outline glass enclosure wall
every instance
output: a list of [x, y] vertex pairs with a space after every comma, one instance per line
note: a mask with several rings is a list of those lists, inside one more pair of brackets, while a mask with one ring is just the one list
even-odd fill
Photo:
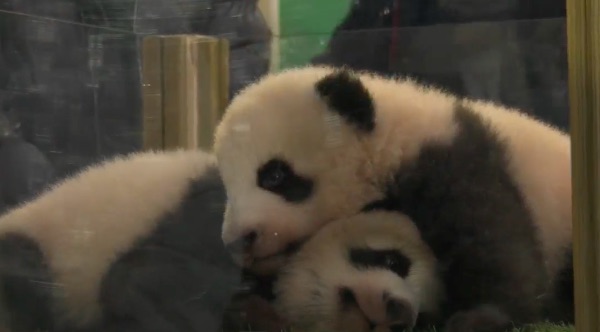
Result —
[[[49, 186], [102, 160], [144, 149], [144, 117], [151, 102], [144, 75], [150, 71], [149, 52], [144, 43], [152, 36], [177, 36], [181, 38], [194, 38], [200, 35], [216, 37], [227, 42], [227, 85], [209, 86], [227, 97], [222, 109], [249, 84], [266, 75], [309, 64], [340, 66], [373, 72], [386, 77], [407, 77], [463, 97], [486, 100], [516, 109], [566, 133], [570, 128], [566, 6], [563, 0], [462, 1], [458, 0], [279, 0], [268, 18], [264, 13], [268, 0], [259, 5], [259, 0], [79, 0], [0, 0], [0, 170], [0, 212], [4, 213], [44, 193]], [[173, 77], [208, 75], [197, 67], [203, 56], [196, 54]], [[548, 327], [551, 331], [573, 330], [573, 326], [556, 324]], [[173, 86], [161, 86], [156, 93], [173, 90]], [[0, 299], [0, 324], [3, 319]], [[564, 303], [567, 311], [572, 303]]]
[[248, 82], [268, 72], [270, 32], [254, 1], [215, 1], [199, 0], [177, 1], [139, 1], [131, 0], [109, 1], [7, 1], [0, 2], [0, 49], [0, 102], [2, 106], [3, 126], [32, 146], [22, 148], [28, 156], [10, 156], [30, 165], [17, 167], [16, 173], [25, 171], [29, 174], [17, 174], [18, 180], [1, 180], [4, 198], [0, 201], [7, 206], [13, 206], [52, 179], [58, 179], [98, 160], [112, 155], [135, 151], [142, 148], [142, 90], [141, 79], [142, 39], [149, 35], [198, 34], [217, 36], [227, 39], [230, 45], [230, 95]]
[[[52, 166], [45, 165], [60, 177], [104, 156], [140, 149], [141, 83], [141, 40], [147, 35], [170, 34], [201, 34], [221, 37], [230, 41], [230, 95], [269, 70], [269, 61], [278, 61], [277, 70], [309, 63], [344, 65], [389, 74], [407, 75], [466, 96], [481, 97], [518, 107], [563, 129], [568, 129], [565, 10], [561, 0], [541, 4], [531, 0], [518, 6], [510, 2], [498, 9], [468, 9], [469, 4], [425, 5], [413, 8], [409, 0], [397, 6], [393, 1], [356, 2], [355, 6], [347, 1], [336, 0], [323, 6], [289, 0], [280, 2], [280, 27], [280, 35], [272, 38], [266, 21], [253, 1], [215, 1], [193, 0], [166, 3], [162, 1], [59, 1], [51, 4], [39, 1], [7, 1], [2, 4], [2, 96], [4, 121], [26, 141], [40, 149]], [[279, 54], [272, 55], [269, 46], [278, 43]]]

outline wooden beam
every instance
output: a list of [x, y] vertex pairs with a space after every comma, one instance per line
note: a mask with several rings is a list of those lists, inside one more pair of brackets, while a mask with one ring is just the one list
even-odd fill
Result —
[[164, 36], [159, 35], [144, 37], [142, 51], [143, 128], [143, 143], [144, 149], [200, 148], [208, 151], [212, 150], [214, 130], [220, 119], [228, 102], [229, 78], [229, 45], [227, 40], [198, 35], [172, 35]]
[[600, 180], [600, 18], [600, 0], [567, 0], [567, 23], [571, 133], [572, 141], [573, 203], [574, 279], [576, 332], [600, 331]]

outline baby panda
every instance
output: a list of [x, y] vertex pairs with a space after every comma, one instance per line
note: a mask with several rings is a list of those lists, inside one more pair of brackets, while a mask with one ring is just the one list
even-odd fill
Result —
[[[518, 111], [486, 102], [460, 98], [434, 88], [420, 85], [408, 79], [384, 78], [373, 74], [340, 68], [308, 66], [271, 74], [250, 85], [233, 99], [216, 131], [215, 151], [228, 196], [222, 238], [239, 264], [261, 274], [272, 274], [282, 267], [297, 247], [331, 221], [353, 215], [360, 211], [383, 210], [402, 212], [412, 220], [439, 262], [441, 276], [456, 315], [451, 332], [486, 331], [492, 326], [501, 329], [546, 318], [570, 321], [573, 309], [554, 310], [559, 303], [572, 303], [571, 242], [572, 234], [570, 140], [567, 135]], [[503, 314], [506, 320], [490, 314], [490, 308]]]
[[174, 151], [170, 152], [144, 152], [118, 157], [92, 166], [50, 188], [38, 197], [0, 217], [0, 301], [4, 310], [0, 326], [12, 332], [52, 331], [143, 332], [156, 331], [220, 331], [222, 317], [232, 295], [240, 289], [241, 271], [224, 249], [220, 236], [226, 196], [213, 156], [201, 151]]
[[444, 288], [437, 270], [437, 262], [431, 250], [422, 240], [418, 231], [410, 219], [400, 213], [382, 212], [370, 212], [332, 222], [325, 226], [303, 245], [299, 251], [282, 270], [275, 285], [275, 308], [290, 324], [293, 331], [320, 332], [336, 332], [403, 331], [417, 326], [424, 329], [428, 325], [435, 326], [442, 316], [441, 310], [444, 297]]

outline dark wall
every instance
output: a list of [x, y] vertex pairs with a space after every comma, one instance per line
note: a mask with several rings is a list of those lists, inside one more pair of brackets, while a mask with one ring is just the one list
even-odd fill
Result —
[[[353, 4], [347, 16], [336, 29], [325, 51], [314, 58], [312, 62], [349, 66], [359, 69], [373, 70], [383, 74], [397, 74], [410, 76], [424, 82], [442, 87], [460, 95], [488, 99], [519, 108], [564, 130], [568, 130], [567, 65], [564, 0], [477, 0], [356, 0]], [[355, 46], [361, 45], [359, 52]]]

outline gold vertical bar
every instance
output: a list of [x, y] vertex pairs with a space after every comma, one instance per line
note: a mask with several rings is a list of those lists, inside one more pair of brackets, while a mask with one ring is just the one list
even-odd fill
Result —
[[164, 124], [164, 149], [170, 149], [182, 147], [186, 148], [191, 147], [190, 138], [193, 134], [196, 110], [194, 101], [197, 95], [194, 91], [198, 90], [194, 84], [193, 77], [194, 65], [193, 61], [195, 57], [190, 48], [190, 39], [186, 36], [171, 36], [163, 38], [162, 42], [163, 52], [162, 64], [163, 68]]
[[[229, 101], [230, 78], [229, 73], [229, 42], [225, 39], [221, 39], [219, 42], [219, 47], [217, 50], [218, 70], [216, 74], [219, 78], [219, 84], [217, 100], [219, 104], [216, 109], [215, 117], [213, 120], [215, 128], [217, 126], [221, 119]], [[214, 133], [214, 127], [213, 129], [213, 135]]]
[[[159, 65], [161, 76], [161, 83], [162, 145], [163, 149], [186, 148], [198, 148], [208, 150], [212, 149], [214, 130], [228, 100], [229, 78], [229, 46], [227, 40], [207, 36], [193, 35], [172, 35], [168, 36], [156, 36], [160, 41], [161, 56]], [[144, 136], [152, 136], [145, 131], [151, 129], [151, 125], [144, 128]], [[145, 115], [151, 112], [145, 103], [144, 111]], [[149, 72], [150, 68], [144, 68], [143, 73]]]
[[159, 37], [151, 36], [144, 39], [142, 45], [142, 70], [141, 74], [142, 92], [142, 103], [143, 113], [142, 117], [143, 139], [143, 150], [155, 150], [163, 148], [163, 113], [162, 90], [162, 52], [161, 41]]
[[199, 130], [196, 143], [200, 146], [205, 146], [212, 138], [211, 128], [212, 122], [212, 116], [211, 112], [214, 107], [214, 96], [216, 88], [211, 80], [212, 72], [211, 63], [215, 66], [214, 59], [214, 54], [213, 50], [216, 45], [213, 40], [207, 39], [197, 40], [195, 47], [198, 54], [197, 58], [199, 62], [196, 68], [198, 77], [197, 85], [198, 95], [199, 98], [195, 101], [198, 110], [204, 110], [201, 118], [196, 125]]
[[213, 38], [199, 40], [197, 47], [199, 63], [198, 86], [199, 90], [198, 109], [204, 110], [199, 123], [199, 127], [202, 131], [198, 133], [197, 140], [197, 145], [205, 149], [212, 149], [214, 130], [226, 106], [229, 86], [228, 71], [228, 44], [226, 40], [219, 40]]
[[573, 231], [575, 312], [576, 332], [600, 331], [600, 204], [600, 178], [598, 173], [600, 164], [600, 17], [600, 0], [567, 0], [567, 21], [571, 136], [572, 140], [573, 192]]

